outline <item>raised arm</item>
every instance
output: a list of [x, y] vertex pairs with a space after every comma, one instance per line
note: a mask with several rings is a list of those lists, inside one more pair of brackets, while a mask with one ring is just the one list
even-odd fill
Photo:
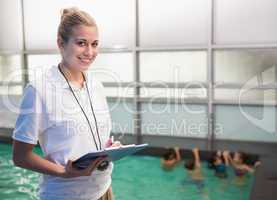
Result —
[[230, 165], [229, 158], [230, 156], [229, 151], [225, 150], [223, 153], [224, 162], [226, 166], [229, 166]]
[[236, 165], [236, 164], [230, 154], [230, 152], [227, 157], [228, 159], [229, 164], [231, 164], [234, 168]]
[[179, 161], [181, 160], [180, 150], [179, 147], [175, 147], [174, 149], [176, 154], [176, 160]]
[[194, 148], [192, 151], [193, 153], [195, 165], [198, 169], [199, 167], [200, 169], [201, 165], [199, 153], [199, 149], [198, 148]]
[[255, 169], [247, 165], [243, 165], [243, 169], [251, 173], [254, 173], [255, 171]]

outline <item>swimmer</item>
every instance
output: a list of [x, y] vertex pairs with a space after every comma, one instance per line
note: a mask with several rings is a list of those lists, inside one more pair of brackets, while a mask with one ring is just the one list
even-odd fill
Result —
[[233, 158], [230, 156], [228, 156], [229, 159], [234, 169], [235, 175], [239, 177], [241, 177], [247, 174], [248, 173], [254, 173], [255, 169], [256, 168], [250, 167], [250, 166], [246, 164], [248, 157], [248, 155], [246, 153], [242, 152], [235, 152]]
[[229, 158], [228, 160], [229, 155], [229, 151], [225, 151], [222, 153], [221, 151], [217, 151], [214, 155], [212, 155], [211, 159], [209, 161], [209, 168], [214, 169], [215, 171], [215, 176], [219, 177], [220, 178], [226, 178], [228, 177], [227, 170], [227, 166], [229, 166]]
[[169, 148], [166, 153], [162, 156], [161, 161], [161, 165], [163, 169], [170, 170], [174, 168], [180, 161], [181, 160], [180, 151], [178, 147], [174, 147], [176, 148]]
[[186, 161], [184, 165], [184, 168], [188, 170], [187, 171], [192, 181], [192, 183], [196, 184], [197, 188], [202, 191], [205, 185], [204, 182], [204, 177], [201, 170], [201, 165], [199, 153], [199, 149], [198, 148], [194, 148], [192, 151], [193, 155], [193, 159]]

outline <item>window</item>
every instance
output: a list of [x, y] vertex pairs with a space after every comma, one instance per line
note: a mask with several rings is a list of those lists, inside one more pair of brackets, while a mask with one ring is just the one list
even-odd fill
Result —
[[266, 0], [262, 1], [258, 0], [242, 0], [244, 1], [236, 0], [215, 0], [215, 42], [218, 44], [235, 44], [272, 43], [277, 43], [277, 23], [276, 19], [277, 15], [275, 8], [277, 7], [277, 2], [274, 0]]
[[26, 45], [27, 49], [57, 49], [56, 41], [58, 25], [60, 21], [60, 12], [62, 8], [66, 8], [76, 6], [82, 10], [86, 11], [91, 14], [99, 25], [100, 41], [100, 47], [107, 47], [124, 48], [133, 46], [134, 30], [134, 0], [119, 0], [115, 1], [105, 0], [63, 0], [55, 1], [33, 0], [25, 0], [24, 2], [26, 26]]
[[8, 85], [11, 84], [16, 83], [21, 84], [22, 78], [21, 58], [21, 56], [19, 55], [8, 55], [6, 56], [0, 56], [0, 81], [7, 83]]
[[134, 109], [134, 104], [129, 102], [118, 102], [108, 101], [109, 106], [111, 114], [112, 122], [112, 132], [116, 134], [123, 134], [123, 137], [125, 133], [129, 134], [133, 134], [134, 132], [134, 125], [133, 116], [135, 108]]
[[217, 128], [216, 133], [216, 138], [225, 139], [241, 140], [254, 141], [258, 141], [277, 142], [277, 138], [276, 131], [277, 133], [276, 125], [277, 109], [273, 106], [250, 106], [222, 105], [218, 105], [215, 112]]
[[198, 51], [193, 51], [191, 52], [143, 52], [140, 54], [140, 58], [141, 72], [140, 76], [142, 82], [148, 82], [159, 81], [166, 82], [179, 83], [193, 81], [206, 81], [206, 70], [207, 56], [206, 52]]
[[139, 21], [140, 43], [141, 46], [174, 46], [207, 44], [208, 36], [208, 22], [210, 15], [210, 1], [196, 0], [162, 0], [164, 1], [156, 0], [139, 0]]
[[0, 1], [0, 22], [1, 26], [0, 37], [0, 50], [3, 51], [17, 51], [22, 50], [23, 41], [22, 26], [22, 18], [21, 5], [20, 0], [4, 0]]
[[103, 82], [113, 82], [119, 84], [121, 83], [119, 82], [129, 82], [134, 81], [134, 72], [133, 61], [133, 57], [131, 53], [99, 53], [95, 61], [92, 65], [90, 69], [96, 77], [99, 80]]
[[142, 116], [142, 134], [159, 135], [173, 136], [186, 137], [196, 137], [201, 138], [206, 137], [208, 128], [207, 115], [207, 110], [206, 106], [202, 105], [184, 104], [164, 104], [154, 103], [150, 104], [144, 103], [141, 110]]
[[44, 71], [42, 70], [44, 70], [51, 67], [52, 66], [56, 66], [60, 63], [61, 59], [60, 55], [29, 55], [28, 58], [28, 64], [29, 80], [31, 81], [35, 79], [35, 77], [36, 77]]

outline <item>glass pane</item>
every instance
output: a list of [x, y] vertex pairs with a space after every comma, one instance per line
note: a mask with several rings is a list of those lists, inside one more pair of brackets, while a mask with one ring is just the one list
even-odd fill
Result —
[[106, 87], [104, 88], [105, 90], [105, 95], [108, 97], [134, 97], [134, 88], [128, 87]]
[[23, 91], [23, 87], [21, 86], [0, 86], [0, 95], [21, 95]]
[[63, 0], [55, 1], [33, 0], [25, 0], [24, 2], [26, 26], [26, 45], [27, 49], [57, 49], [56, 40], [57, 31], [60, 18], [60, 9], [75, 6], [91, 14], [96, 20], [99, 27], [100, 39], [100, 47], [126, 47], [133, 46], [134, 30], [134, 0], [119, 0], [115, 1], [105, 0]]
[[102, 53], [97, 55], [97, 57], [95, 61], [90, 69], [94, 74], [97, 78], [99, 80], [103, 82], [114, 82], [118, 83], [123, 82], [130, 82], [134, 80], [134, 72], [133, 61], [133, 57], [131, 53]]
[[215, 79], [218, 84], [231, 82], [232, 83], [241, 83], [256, 86], [264, 84], [275, 83], [277, 80], [277, 50], [242, 50], [238, 51], [215, 51]]
[[111, 114], [112, 122], [112, 132], [116, 134], [120, 134], [123, 138], [125, 133], [134, 133], [133, 130], [133, 115], [135, 108], [133, 103], [125, 102], [112, 102], [110, 101], [108, 102]]
[[216, 126], [217, 124], [216, 136], [217, 138], [226, 139], [243, 140], [254, 141], [258, 141], [277, 142], [277, 137], [276, 133], [277, 131], [276, 127], [277, 115], [277, 108], [273, 106], [230, 106], [220, 105], [216, 107]]
[[207, 110], [206, 106], [202, 105], [170, 104], [148, 104], [144, 103], [146, 104], [142, 104], [142, 134], [161, 135], [175, 136], [188, 137], [206, 137], [208, 128], [207, 115]]
[[189, 88], [178, 89], [164, 88], [141, 88], [141, 97], [148, 97], [153, 99], [154, 100], [156, 98], [205, 98], [207, 95], [207, 90], [204, 88], [197, 88], [193, 89]]
[[4, 116], [6, 117], [2, 117], [0, 121], [0, 127], [3, 128], [14, 128], [14, 126], [16, 121], [17, 115], [19, 112], [19, 107], [21, 99], [21, 96], [17, 95], [16, 93], [20, 94], [18, 92], [20, 89], [22, 94], [22, 87], [20, 86], [15, 86], [11, 88], [16, 96], [14, 95], [7, 95], [6, 90], [6, 88], [4, 88], [4, 92], [2, 91], [3, 87], [0, 87], [0, 91], [1, 95], [0, 100], [0, 116]]
[[271, 89], [262, 90], [246, 89], [216, 89], [214, 95], [215, 93], [215, 99], [218, 100], [229, 100], [229, 101], [245, 103], [249, 102], [255, 102], [263, 104], [268, 103], [277, 103], [277, 90]]
[[140, 54], [140, 63], [141, 69], [140, 73], [141, 81], [146, 82], [160, 81], [163, 82], [171, 82], [175, 83], [193, 81], [206, 81], [206, 74], [207, 56], [206, 52], [198, 51], [191, 52], [144, 52]]
[[277, 42], [277, 23], [276, 19], [277, 15], [276, 10], [277, 4], [277, 0], [266, 0], [262, 1], [258, 0], [245, 0], [241, 1], [237, 0], [233, 1], [227, 0], [216, 0], [215, 5], [215, 39], [216, 43], [221, 44], [236, 44], [249, 43], [247, 44], [256, 43], [270, 43]]
[[44, 70], [51, 67], [52, 66], [56, 66], [60, 63], [61, 59], [60, 55], [29, 55], [28, 58], [28, 66], [29, 80], [31, 81], [35, 80], [33, 79], [38, 76]]
[[[108, 0], [95, 0], [93, 1], [87, 0], [87, 6], [83, 6], [84, 10], [87, 9], [90, 11], [95, 18], [99, 27], [100, 37], [100, 46], [102, 47], [125, 48], [134, 46], [134, 41], [135, 29], [134, 31], [135, 23], [135, 0], [118, 0], [114, 1]], [[80, 1], [76, 1], [79, 3]]]
[[7, 82], [7, 83], [12, 82], [21, 82], [22, 80], [22, 73], [21, 60], [21, 56], [19, 55], [13, 55], [9, 56], [0, 56], [0, 81]]
[[140, 46], [180, 46], [188, 44], [206, 44], [208, 37], [208, 21], [210, 14], [210, 1], [196, 0], [185, 0], [181, 1], [177, 0], [139, 0], [139, 20], [140, 42]]
[[22, 38], [23, 34], [22, 33], [22, 19], [21, 4], [21, 0], [3, 0], [1, 1], [0, 2], [0, 22], [1, 26], [0, 37], [0, 51], [9, 51], [22, 50], [23, 41]]

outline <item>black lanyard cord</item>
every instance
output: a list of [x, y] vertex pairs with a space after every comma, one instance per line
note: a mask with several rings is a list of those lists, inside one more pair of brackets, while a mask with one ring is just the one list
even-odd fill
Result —
[[[97, 123], [96, 118], [92, 104], [92, 102], [88, 88], [87, 84], [85, 81], [85, 86], [88, 94], [90, 105], [92, 111], [95, 124], [96, 128], [96, 130], [100, 147], [100, 149], [99, 149], [93, 132], [90, 121], [89, 121], [88, 117], [85, 112], [79, 101], [70, 84], [68, 80], [65, 75], [60, 68], [60, 65], [58, 65], [58, 68], [61, 73], [65, 79], [70, 89], [70, 90], [78, 104], [81, 109], [82, 112], [86, 119], [90, 129], [97, 150], [101, 150], [102, 148], [101, 142], [99, 134], [98, 127]], [[82, 73], [83, 76], [86, 82], [86, 80], [84, 74]]]

